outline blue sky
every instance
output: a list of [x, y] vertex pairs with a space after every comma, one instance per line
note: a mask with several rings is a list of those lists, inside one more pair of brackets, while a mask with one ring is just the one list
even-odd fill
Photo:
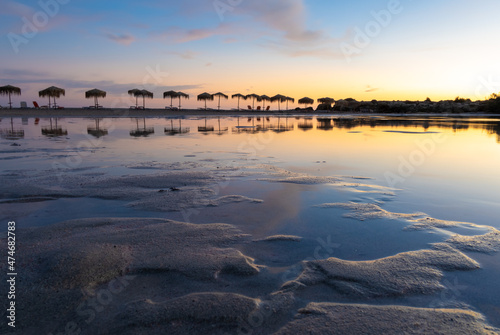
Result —
[[[0, 85], [14, 84], [23, 88], [23, 100], [35, 100], [39, 90], [54, 85], [67, 88], [66, 103], [73, 106], [85, 105], [84, 91], [95, 87], [108, 91], [109, 97], [116, 100], [129, 89], [140, 86], [149, 89], [159, 98], [164, 90], [182, 90], [194, 96], [203, 92], [250, 93], [273, 95], [279, 93], [297, 98], [330, 96], [337, 99], [353, 97], [359, 100], [384, 99], [389, 100], [424, 99], [428, 96], [436, 100], [453, 98], [458, 95], [480, 100], [494, 92], [500, 92], [500, 45], [495, 42], [500, 26], [497, 14], [500, 10], [500, 2], [492, 0], [466, 1], [439, 1], [392, 0], [384, 1], [242, 0], [126, 1], [93, 1], [59, 0], [23, 1], [2, 0], [0, 52], [4, 61], [0, 64]], [[151, 102], [152, 106], [163, 106], [165, 102], [158, 98]], [[196, 106], [195, 98], [187, 103]], [[0, 104], [5, 105], [5, 99], [0, 97]], [[37, 28], [34, 34], [29, 26]]]

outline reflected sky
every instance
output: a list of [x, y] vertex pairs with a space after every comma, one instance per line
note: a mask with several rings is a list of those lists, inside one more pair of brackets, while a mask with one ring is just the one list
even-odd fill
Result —
[[[320, 176], [339, 175], [373, 177], [376, 184], [398, 188], [398, 205], [403, 203], [409, 211], [423, 211], [436, 217], [493, 225], [492, 220], [500, 215], [500, 207], [496, 199], [500, 185], [500, 179], [496, 177], [500, 167], [500, 119], [479, 119], [435, 117], [407, 119], [392, 117], [341, 117], [247, 116], [242, 117], [177, 118], [133, 118], [111, 119], [42, 118], [38, 119], [4, 118], [0, 120], [1, 139], [0, 144], [0, 158], [3, 171], [25, 169], [51, 170], [55, 168], [106, 168], [107, 173], [118, 175], [132, 172], [123, 166], [140, 162], [172, 163], [177, 162], [236, 162], [242, 166], [263, 163], [270, 163], [289, 170]], [[14, 139], [9, 134], [22, 132], [24, 136]]]

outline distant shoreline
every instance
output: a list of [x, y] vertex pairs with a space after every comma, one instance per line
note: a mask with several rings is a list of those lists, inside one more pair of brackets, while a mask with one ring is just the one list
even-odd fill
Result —
[[215, 110], [207, 110], [189, 109], [177, 110], [155, 109], [138, 110], [132, 109], [104, 109], [96, 110], [76, 108], [69, 108], [57, 110], [51, 109], [17, 109], [0, 109], [0, 117], [39, 117], [44, 118], [48, 117], [89, 118], [109, 118], [132, 117], [186, 117], [195, 116], [206, 117], [229, 116], [287, 116], [296, 115], [319, 116], [433, 116], [456, 117], [498, 117], [500, 114], [478, 113], [376, 113], [357, 112], [313, 111], [299, 110], [275, 111], [240, 110], [223, 110], [219, 111]]

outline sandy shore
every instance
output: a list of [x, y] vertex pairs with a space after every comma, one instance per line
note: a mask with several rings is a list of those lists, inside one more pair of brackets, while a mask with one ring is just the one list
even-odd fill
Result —
[[459, 113], [449, 114], [443, 113], [407, 114], [403, 113], [397, 114], [382, 114], [378, 113], [370, 114], [366, 114], [355, 112], [334, 112], [299, 110], [275, 111], [237, 110], [211, 110], [189, 109], [175, 110], [157, 109], [135, 110], [119, 108], [115, 109], [103, 109], [97, 110], [93, 109], [71, 108], [67, 108], [58, 110], [36, 109], [30, 108], [22, 109], [19, 108], [15, 109], [0, 109], [0, 117], [88, 117], [92, 118], [99, 117], [161, 117], [210, 116], [230, 116], [271, 115], [334, 115], [379, 116], [385, 115], [390, 116], [439, 116], [462, 117], [500, 117], [500, 114], [466, 113]]
[[249, 115], [264, 115], [303, 114], [312, 114], [316, 112], [291, 110], [287, 111], [272, 111], [228, 110], [207, 110], [189, 109], [177, 110], [155, 109], [138, 110], [124, 109], [102, 109], [98, 110], [92, 109], [70, 108], [57, 110], [37, 109], [4, 109], [0, 110], [0, 116], [5, 117], [171, 117], [194, 116], [229, 116], [240, 115], [244, 116]]

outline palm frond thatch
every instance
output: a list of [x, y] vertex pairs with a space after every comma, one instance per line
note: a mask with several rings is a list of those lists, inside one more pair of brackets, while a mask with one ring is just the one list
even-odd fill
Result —
[[53, 86], [50, 87], [41, 91], [39, 91], [39, 97], [45, 97], [60, 98], [61, 94], [63, 96], [65, 96], [65, 91], [64, 89]]
[[309, 97], [305, 97], [303, 98], [298, 100], [298, 102], [299, 104], [310, 105], [314, 104], [314, 99], [308, 98]]
[[239, 94], [236, 94], [232, 95], [232, 99], [238, 98], [239, 99], [247, 100], [247, 96], [243, 95], [238, 93]]
[[199, 95], [198, 94], [197, 100], [200, 101], [212, 101], [214, 100], [214, 96], [211, 94], [207, 93], [203, 93]]
[[106, 92], [98, 89], [93, 89], [85, 92], [85, 97], [88, 98], [105, 98], [107, 94]]
[[318, 99], [318, 103], [327, 104], [331, 104], [335, 102], [336, 101], [332, 98], [326, 97], [324, 98], [322, 98]]
[[219, 98], [221, 97], [225, 99], [229, 99], [228, 95], [227, 95], [223, 93], [219, 92], [219, 93], [214, 94], [214, 97], [219, 97]]
[[168, 91], [163, 93], [163, 97], [164, 99], [167, 98], [177, 98], [179, 94], [179, 93], [172, 90], [170, 91]]
[[11, 85], [8, 85], [0, 87], [0, 95], [6, 95], [4, 96], [11, 95], [21, 95], [21, 89], [18, 87], [16, 87]]

